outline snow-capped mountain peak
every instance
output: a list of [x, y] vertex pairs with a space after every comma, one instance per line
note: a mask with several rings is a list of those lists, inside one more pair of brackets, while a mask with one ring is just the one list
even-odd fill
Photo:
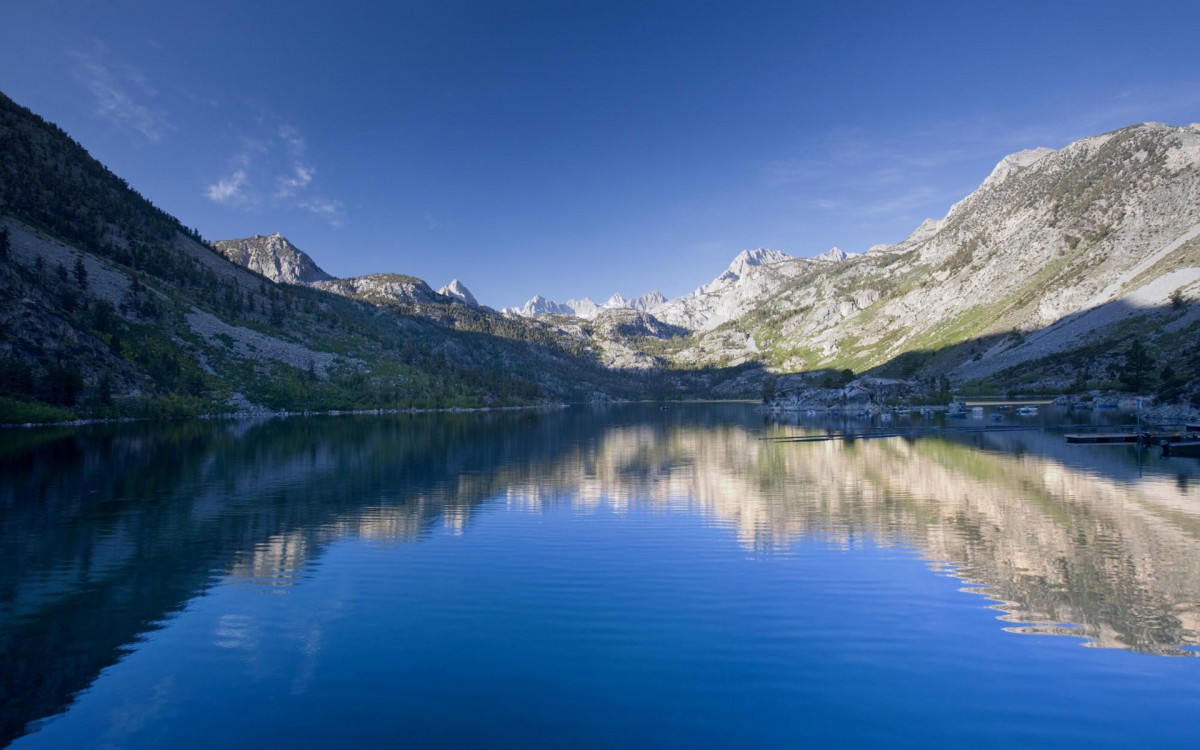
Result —
[[462, 282], [457, 279], [453, 279], [449, 284], [438, 289], [438, 293], [458, 300], [468, 305], [475, 307], [479, 306], [479, 304], [473, 295]]
[[588, 320], [594, 319], [606, 310], [629, 309], [645, 312], [650, 312], [663, 305], [668, 300], [657, 290], [629, 300], [619, 293], [615, 293], [602, 304], [597, 304], [589, 298], [573, 299], [560, 303], [549, 300], [537, 294], [521, 307], [507, 308], [503, 312], [530, 317], [537, 317], [547, 315], [568, 315]]

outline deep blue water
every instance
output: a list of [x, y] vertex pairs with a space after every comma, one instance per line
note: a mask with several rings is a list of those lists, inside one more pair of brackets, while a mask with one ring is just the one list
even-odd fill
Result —
[[747, 406], [588, 409], [472, 415], [350, 416], [7, 432], [0, 437], [0, 742], [17, 748], [358, 747], [1192, 747], [1200, 745], [1200, 460], [1160, 458], [1120, 446], [1069, 446], [1054, 432], [968, 433], [846, 442], [782, 443], [769, 438], [806, 434], [804, 425], [778, 425]]

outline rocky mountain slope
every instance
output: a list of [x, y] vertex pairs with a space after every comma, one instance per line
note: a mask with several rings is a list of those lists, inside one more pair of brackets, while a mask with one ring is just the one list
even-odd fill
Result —
[[[1200, 125], [1180, 127], [1149, 123], [1083, 139], [1057, 151], [1041, 147], [1004, 157], [976, 191], [959, 202], [940, 220], [926, 220], [902, 243], [875, 246], [860, 256], [835, 248], [813, 258], [797, 259], [772, 249], [741, 252], [724, 272], [688, 295], [645, 309], [655, 320], [673, 327], [677, 335], [632, 341], [610, 327], [598, 332], [603, 345], [650, 353], [676, 367], [695, 368], [759, 363], [777, 374], [850, 369], [904, 377], [950, 374], [956, 381], [1034, 381], [1045, 384], [1111, 382], [1122, 351], [1137, 339], [1151, 348], [1157, 368], [1166, 365], [1193, 380], [1200, 374], [1200, 161]], [[594, 311], [534, 298], [519, 314], [594, 317]]]
[[[689, 317], [658, 310], [655, 315], [700, 331], [674, 357], [676, 362], [700, 365], [740, 358], [756, 358], [780, 373], [832, 369], [876, 370], [902, 376], [949, 373], [958, 381], [1017, 376], [1014, 367], [1061, 378], [1104, 379], [1111, 354], [1138, 337], [1157, 351], [1158, 365], [1173, 362], [1191, 372], [1200, 327], [1200, 217], [1200, 128], [1145, 124], [1082, 140], [1057, 151], [1038, 149], [1006, 156], [979, 188], [937, 221], [927, 221], [902, 243], [874, 247], [865, 255], [820, 262], [783, 259], [757, 267], [758, 300], [713, 328], [702, 314]], [[720, 297], [698, 309], [716, 310], [726, 301]]]
[[[797, 259], [775, 250], [760, 249], [741, 252], [722, 274], [684, 297], [668, 301], [656, 293], [629, 301], [616, 294], [600, 306], [586, 298], [559, 303], [538, 296], [506, 315], [546, 321], [557, 333], [592, 349], [610, 367], [698, 369], [733, 366], [765, 366], [776, 374], [849, 369], [905, 377], [951, 374], [956, 381], [1013, 380], [1018, 367], [1044, 381], [1111, 381], [1117, 352], [1137, 338], [1158, 350], [1157, 365], [1173, 363], [1190, 378], [1200, 375], [1188, 354], [1197, 340], [1198, 252], [1200, 197], [1197, 193], [1198, 128], [1145, 124], [1082, 140], [1059, 151], [1043, 148], [1019, 152], [1003, 159], [978, 189], [939, 220], [927, 220], [900, 244], [875, 246], [860, 256], [834, 248], [813, 258]], [[415, 290], [405, 293], [414, 304], [419, 296]]]
[[263, 407], [292, 410], [468, 406], [632, 397], [648, 392], [684, 393], [709, 381], [688, 382], [686, 376], [613, 372], [602, 366], [594, 344], [533, 321], [514, 320], [436, 292], [415, 278], [385, 273], [351, 280], [332, 279], [279, 235], [221, 244], [219, 252], [177, 220], [153, 206], [60, 130], [0, 94], [0, 421], [26, 421], [88, 416], [196, 414]]
[[457, 279], [435, 292], [422, 280], [408, 275], [392, 273], [380, 273], [342, 279], [337, 278], [323, 271], [308, 254], [301, 250], [280, 234], [276, 233], [268, 236], [257, 235], [249, 238], [222, 240], [212, 243], [214, 249], [234, 263], [261, 275], [276, 283], [310, 287], [381, 305], [395, 304], [407, 306], [445, 304], [455, 301], [474, 307], [479, 306], [472, 293]]
[[306, 254], [298, 249], [279, 233], [268, 236], [258, 236], [237, 240], [226, 240], [213, 243], [213, 248], [236, 264], [245, 267], [278, 283], [301, 285], [313, 282], [330, 280], [334, 278], [326, 273]]
[[726, 270], [709, 283], [698, 288], [688, 295], [672, 301], [651, 312], [664, 321], [696, 331], [707, 331], [756, 307], [766, 297], [778, 290], [783, 283], [802, 267], [792, 257], [776, 250], [759, 248], [745, 251], [737, 255]]
[[837, 249], [802, 260], [765, 248], [743, 252], [715, 280], [674, 301], [654, 293], [629, 301], [617, 294], [599, 306], [587, 299], [558, 304], [537, 297], [517, 312], [483, 308], [457, 279], [436, 292], [421, 279], [391, 272], [336, 280], [279, 234], [208, 244], [174, 218], [154, 207], [57, 128], [0, 95], [0, 413], [48, 416], [54, 406], [92, 415], [198, 413], [260, 405], [276, 408], [367, 408], [700, 395], [748, 395], [783, 373], [861, 372], [924, 380], [938, 375], [977, 384], [1112, 385], [1121, 353], [1135, 343], [1150, 352], [1155, 378], [1188, 380], [1200, 392], [1200, 128], [1145, 124], [1082, 140], [1057, 151], [1039, 148], [1005, 157], [981, 186], [938, 220], [927, 220], [905, 241], [852, 256]]

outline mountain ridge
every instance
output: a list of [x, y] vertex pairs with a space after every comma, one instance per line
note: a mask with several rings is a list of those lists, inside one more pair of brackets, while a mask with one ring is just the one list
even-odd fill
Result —
[[[812, 267], [782, 285], [773, 299], [734, 325], [754, 337], [758, 348], [779, 372], [849, 367], [857, 371], [880, 367], [903, 355], [924, 352], [898, 373], [918, 374], [939, 369], [963, 379], [989, 378], [1008, 368], [1081, 347], [1115, 348], [1128, 344], [1135, 321], [1149, 338], [1185, 344], [1200, 339], [1193, 300], [1200, 294], [1200, 265], [1191, 231], [1200, 216], [1200, 126], [1171, 127], [1151, 123], [1086, 138], [1058, 150], [1027, 151], [1005, 157], [978, 189], [955, 204], [941, 220], [927, 220], [902, 242], [878, 248], [833, 268]], [[1080, 354], [1074, 366], [1090, 380], [1102, 380], [1112, 358]], [[1041, 333], [1070, 320], [1075, 334], [1060, 338], [1053, 349], [1039, 344]], [[1121, 303], [1130, 310], [1120, 321], [1102, 312], [1102, 307]], [[1167, 279], [1139, 298], [1128, 295], [1158, 278]], [[702, 363], [706, 358], [694, 354], [688, 361]], [[985, 349], [974, 343], [989, 339]]]
[[[369, 289], [348, 289], [353, 298], [306, 285], [278, 283], [263, 273], [301, 280], [324, 272], [275, 235], [259, 236], [259, 245], [273, 245], [289, 262], [263, 265], [261, 274], [238, 264], [131, 188], [58, 128], [0, 93], [0, 422], [38, 422], [125, 416], [160, 417], [252, 411], [440, 408], [521, 405], [630, 398], [654, 388], [672, 394], [695, 392], [716, 382], [710, 375], [619, 373], [603, 367], [596, 344], [531, 321], [516, 321], [433, 292], [422, 280], [384, 273], [366, 281], [391, 286], [394, 298], [367, 301]], [[347, 283], [318, 279], [313, 285]], [[253, 252], [237, 255], [249, 263]]]
[[697, 395], [746, 396], [782, 374], [814, 375], [836, 369], [924, 381], [944, 375], [980, 387], [1062, 388], [1067, 381], [1113, 388], [1124, 348], [1143, 341], [1155, 359], [1154, 382], [1189, 381], [1183, 391], [1200, 392], [1200, 127], [1143, 124], [1079, 140], [1059, 150], [1033, 149], [1007, 156], [941, 219], [924, 221], [903, 241], [852, 255], [836, 249], [803, 259], [763, 248], [741, 252], [714, 280], [672, 301], [655, 292], [630, 301], [617, 293], [600, 306], [584, 297], [563, 313], [530, 318], [470, 304], [474, 296], [457, 280], [436, 292], [424, 280], [392, 272], [335, 280], [279, 233], [211, 243], [150, 203], [59, 129], [0, 95], [0, 412], [48, 415], [40, 406], [84, 409], [89, 415], [210, 413], [242, 408], [394, 408]]
[[540, 295], [535, 295], [522, 306], [502, 309], [502, 313], [523, 317], [534, 318], [555, 315], [569, 316], [587, 320], [594, 319], [605, 310], [628, 309], [644, 312], [652, 312], [668, 301], [657, 289], [629, 300], [618, 292], [614, 293], [603, 303], [597, 304], [589, 298], [571, 299], [561, 303], [550, 300]]

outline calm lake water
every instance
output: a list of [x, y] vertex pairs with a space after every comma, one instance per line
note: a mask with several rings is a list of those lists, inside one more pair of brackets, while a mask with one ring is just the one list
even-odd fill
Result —
[[940, 434], [843, 442], [781, 442], [769, 438], [820, 434], [832, 424], [775, 422], [747, 405], [588, 408], [484, 414], [320, 417], [3, 431], [0, 438], [0, 746], [26, 748], [397, 747], [1200, 747], [1200, 530], [1200, 461], [1112, 446], [1067, 446], [1058, 431], [981, 432], [965, 422]]

